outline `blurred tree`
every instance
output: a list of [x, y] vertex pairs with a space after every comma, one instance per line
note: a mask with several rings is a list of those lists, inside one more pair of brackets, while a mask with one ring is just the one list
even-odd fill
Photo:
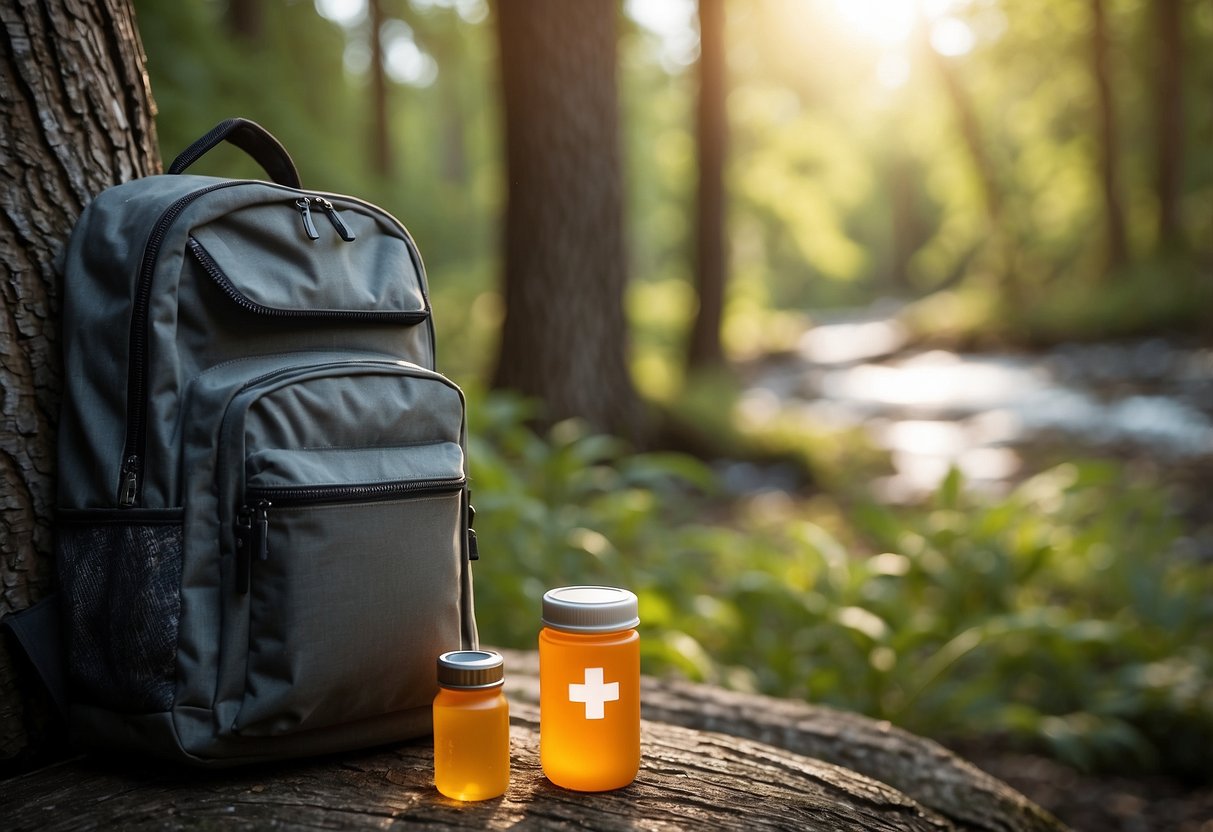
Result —
[[[3, 485], [0, 514], [0, 616], [26, 608], [46, 593], [50, 584], [57, 410], [61, 385], [57, 325], [59, 278], [56, 265], [78, 213], [94, 194], [116, 183], [160, 171], [152, 105], [142, 50], [129, 0], [106, 0], [84, 4], [62, 0], [45, 0], [35, 4], [8, 4], [0, 18], [7, 48], [0, 53], [0, 90], [5, 102], [0, 111], [0, 262], [5, 273], [0, 319], [0, 475]], [[45, 699], [22, 698], [18, 685], [21, 680], [6, 643], [0, 645], [0, 759], [36, 755], [47, 706]]]
[[512, 389], [543, 401], [547, 420], [582, 417], [596, 428], [639, 439], [640, 408], [626, 361], [626, 324], [623, 305], [626, 265], [623, 231], [623, 197], [616, 80], [617, 3], [571, 3], [564, 0], [511, 0], [495, 3], [504, 107], [507, 203], [504, 227], [504, 318], [493, 386]]
[[1155, 35], [1154, 40], [1156, 87], [1154, 98], [1155, 115], [1156, 192], [1158, 203], [1158, 242], [1161, 247], [1181, 247], [1184, 241], [1180, 206], [1184, 173], [1183, 161], [1185, 124], [1184, 111], [1184, 71], [1183, 0], [1154, 0], [1153, 7]]
[[382, 0], [369, 0], [369, 31], [371, 87], [371, 149], [372, 169], [379, 176], [388, 177], [392, 169], [392, 147], [390, 133], [390, 118], [385, 60], [383, 45], [385, 19]]
[[922, 48], [934, 64], [954, 110], [959, 128], [969, 155], [973, 170], [980, 184], [987, 216], [992, 228], [997, 229], [1003, 217], [1004, 195], [994, 163], [990, 156], [983, 130], [970, 96], [948, 59], [932, 48], [929, 43], [924, 41]]
[[1122, 197], [1119, 172], [1120, 158], [1110, 52], [1110, 38], [1104, 0], [1090, 0], [1092, 24], [1091, 28], [1092, 70], [1097, 93], [1099, 161], [1107, 238], [1107, 258], [1109, 268], [1115, 269], [1125, 264], [1129, 258], [1124, 205]]
[[724, 170], [727, 139], [725, 30], [725, 0], [698, 0], [700, 40], [698, 103], [696, 126], [698, 157], [698, 192], [695, 207], [696, 222], [695, 243], [695, 278], [698, 302], [688, 345], [687, 364], [690, 370], [721, 366], [724, 359], [721, 343], [721, 330], [728, 265], [725, 226]]
[[261, 41], [264, 29], [264, 18], [262, 0], [229, 0], [226, 11], [225, 20], [228, 31], [237, 38], [249, 44], [257, 44]]

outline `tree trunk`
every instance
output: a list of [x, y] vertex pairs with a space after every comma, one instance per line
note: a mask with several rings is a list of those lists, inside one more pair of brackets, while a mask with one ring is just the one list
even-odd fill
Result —
[[432, 743], [427, 739], [388, 748], [290, 764], [252, 767], [233, 772], [197, 772], [95, 757], [41, 770], [11, 782], [0, 794], [0, 815], [12, 829], [69, 830], [100, 829], [255, 829], [268, 827], [366, 829], [417, 827], [457, 830], [526, 828], [560, 830], [708, 829], [881, 830], [963, 830], [974, 832], [1061, 832], [1066, 827], [1021, 795], [932, 742], [866, 718], [788, 700], [724, 691], [703, 685], [643, 679], [642, 767], [634, 784], [605, 793], [575, 793], [551, 786], [540, 769], [536, 653], [506, 654], [507, 688], [511, 711], [511, 783], [504, 797], [466, 805], [440, 797], [434, 789]]
[[495, 4], [503, 89], [507, 194], [504, 240], [503, 296], [506, 310], [493, 386], [515, 390], [542, 401], [547, 422], [580, 416], [598, 429], [640, 439], [639, 402], [628, 371], [624, 301], [626, 262], [623, 232], [623, 200], [616, 78], [617, 3], [556, 0], [512, 0]]
[[698, 191], [696, 205], [696, 234], [695, 271], [698, 305], [690, 336], [687, 364], [690, 370], [721, 366], [724, 359], [721, 341], [721, 332], [727, 275], [727, 252], [725, 226], [724, 170], [727, 139], [725, 28], [725, 0], [699, 0], [700, 55], [697, 124], [698, 170]]
[[391, 175], [392, 163], [388, 93], [384, 52], [382, 43], [384, 20], [382, 0], [369, 0], [369, 32], [371, 85], [371, 110], [372, 118], [371, 141], [371, 156], [374, 173], [382, 178]]
[[960, 132], [970, 159], [973, 170], [981, 186], [984, 207], [992, 233], [998, 233], [1003, 216], [1003, 195], [996, 169], [988, 151], [986, 141], [972, 100], [948, 58], [940, 54], [930, 45], [928, 27], [924, 22], [919, 22], [918, 29], [920, 33], [918, 49], [932, 63], [942, 82], [955, 114]]
[[1155, 0], [1153, 4], [1156, 32], [1154, 43], [1156, 58], [1156, 191], [1158, 203], [1158, 243], [1161, 248], [1176, 248], [1185, 245], [1181, 212], [1185, 123], [1183, 74], [1184, 60], [1184, 43], [1182, 27], [1183, 0]]
[[[55, 491], [55, 448], [61, 375], [58, 333], [59, 260], [74, 221], [89, 198], [110, 185], [159, 171], [152, 102], [133, 11], [128, 0], [99, 0], [91, 3], [42, 0], [0, 5], [4, 41], [0, 56], [0, 258], [5, 274], [0, 309], [0, 473], [3, 488], [0, 509], [0, 615], [24, 609], [44, 595], [51, 580], [51, 520]], [[34, 755], [41, 722], [33, 702], [28, 710], [20, 695], [18, 673], [6, 643], [0, 646], [0, 759]]]
[[234, 36], [247, 44], [256, 45], [261, 43], [264, 30], [264, 10], [262, 6], [262, 0], [229, 0], [225, 18], [225, 24], [229, 32]]
[[[958, 127], [981, 191], [983, 205], [988, 223], [988, 234], [975, 248], [972, 257], [978, 257], [987, 251], [993, 268], [999, 276], [1006, 302], [1013, 308], [1021, 308], [1026, 300], [1018, 265], [1020, 247], [1015, 242], [1017, 233], [1013, 213], [1007, 210], [1007, 197], [971, 96], [949, 59], [935, 50], [930, 44], [928, 26], [921, 13], [917, 28], [917, 48], [919, 53], [932, 64], [940, 79], [956, 117]], [[962, 277], [966, 264], [962, 262], [957, 265]]]
[[1101, 185], [1104, 199], [1108, 266], [1114, 270], [1128, 261], [1128, 251], [1125, 217], [1119, 180], [1119, 153], [1115, 106], [1112, 85], [1108, 27], [1104, 0], [1091, 0], [1092, 22], [1092, 70], [1097, 94], [1099, 130], [1098, 142]]

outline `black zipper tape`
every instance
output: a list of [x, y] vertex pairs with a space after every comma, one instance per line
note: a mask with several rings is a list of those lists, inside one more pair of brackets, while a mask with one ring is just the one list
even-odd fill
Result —
[[288, 309], [266, 306], [247, 297], [224, 273], [217, 263], [195, 237], [189, 237], [188, 249], [203, 270], [232, 302], [244, 310], [260, 316], [309, 320], [371, 321], [412, 325], [423, 323], [431, 316], [428, 310], [343, 310], [321, 309]]
[[272, 486], [250, 487], [246, 489], [243, 504], [237, 512], [235, 533], [237, 564], [237, 592], [247, 594], [251, 583], [251, 568], [253, 560], [266, 561], [270, 555], [268, 544], [271, 509], [347, 503], [383, 502], [459, 492], [466, 487], [466, 477], [453, 477], [353, 485], [298, 486]]

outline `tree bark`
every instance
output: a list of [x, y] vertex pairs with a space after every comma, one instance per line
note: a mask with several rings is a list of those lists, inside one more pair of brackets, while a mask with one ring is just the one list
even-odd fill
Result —
[[[133, 11], [128, 0], [81, 3], [68, 0], [34, 0], [0, 5], [3, 45], [0, 51], [0, 261], [5, 275], [0, 303], [0, 474], [0, 615], [24, 609], [44, 596], [51, 579], [51, 522], [55, 491], [55, 440], [61, 380], [58, 327], [60, 256], [77, 215], [92, 195], [116, 183], [160, 171], [151, 97]], [[0, 759], [33, 754], [40, 720], [23, 702], [12, 654], [0, 643]]]
[[[1049, 830], [1062, 827], [1053, 817], [1018, 793], [935, 742], [863, 716], [801, 701], [731, 691], [707, 685], [642, 677], [642, 715], [645, 720], [745, 738], [841, 767], [889, 785], [962, 828], [980, 830], [1025, 829]], [[535, 651], [502, 651], [509, 671], [509, 690], [512, 700], [539, 703], [538, 655]]]
[[[510, 788], [503, 798], [463, 805], [440, 797], [432, 787], [432, 747], [428, 738], [392, 748], [313, 761], [222, 772], [197, 772], [95, 757], [49, 768], [7, 783], [0, 795], [0, 813], [9, 829], [61, 830], [174, 828], [178, 829], [333, 828], [382, 828], [408, 825], [473, 830], [506, 828], [630, 830], [634, 829], [957, 830], [1016, 832], [1056, 832], [1065, 826], [1000, 782], [982, 773], [935, 744], [865, 718], [795, 702], [724, 691], [702, 685], [643, 679], [642, 767], [635, 783], [621, 790], [595, 794], [569, 792], [552, 786], [542, 775], [538, 755], [537, 654], [507, 652], [507, 694], [511, 700], [512, 768]], [[832, 763], [818, 751], [855, 760], [854, 770]], [[909, 784], [899, 789], [880, 775], [885, 771]]]
[[507, 198], [504, 238], [503, 295], [506, 309], [493, 384], [541, 400], [547, 422], [579, 416], [596, 428], [639, 440], [641, 431], [639, 404], [628, 370], [624, 300], [626, 265], [623, 229], [623, 197], [616, 80], [617, 3], [580, 3], [561, 0], [511, 0], [494, 4], [503, 89]]
[[1112, 75], [1108, 26], [1104, 0], [1091, 0], [1092, 26], [1091, 38], [1093, 79], [1096, 87], [1098, 110], [1098, 140], [1101, 187], [1104, 199], [1108, 265], [1111, 270], [1121, 266], [1129, 260], [1124, 208], [1119, 179], [1119, 152], [1115, 105], [1112, 89]]
[[1176, 248], [1184, 245], [1181, 205], [1184, 162], [1184, 144], [1185, 122], [1183, 74], [1184, 65], [1183, 0], [1156, 0], [1153, 4], [1156, 34], [1154, 41], [1156, 58], [1156, 74], [1155, 115], [1156, 190], [1158, 205], [1158, 243], [1161, 248]]
[[698, 171], [698, 191], [695, 209], [696, 224], [695, 274], [698, 302], [689, 341], [687, 363], [689, 370], [717, 367], [724, 363], [721, 335], [727, 274], [724, 173], [727, 140], [725, 28], [725, 0], [699, 0], [700, 54], [697, 123]]

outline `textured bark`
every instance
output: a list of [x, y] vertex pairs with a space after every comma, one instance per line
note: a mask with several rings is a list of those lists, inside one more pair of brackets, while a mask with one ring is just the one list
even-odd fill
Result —
[[[57, 319], [59, 291], [58, 262], [75, 218], [91, 196], [112, 184], [159, 170], [152, 105], [133, 13], [128, 0], [24, 0], [0, 4], [0, 261], [4, 274], [0, 304], [0, 587], [0, 615], [23, 609], [45, 594], [51, 578], [51, 517], [54, 500], [55, 434], [61, 377]], [[37, 720], [23, 708], [17, 672], [6, 646], [0, 646], [0, 760], [29, 750]]]
[[[1057, 830], [1065, 827], [1019, 793], [934, 742], [860, 715], [792, 700], [729, 691], [711, 686], [643, 677], [642, 682], [642, 717], [650, 721], [745, 738], [845, 768], [889, 785], [964, 830]], [[533, 652], [504, 651], [511, 681], [511, 697], [518, 701], [538, 703], [538, 654]]]
[[555, 0], [513, 0], [495, 3], [504, 102], [507, 200], [504, 240], [504, 319], [493, 386], [515, 390], [543, 401], [549, 421], [580, 416], [599, 429], [639, 438], [638, 403], [626, 362], [626, 330], [623, 301], [626, 273], [622, 218], [623, 202], [616, 80], [617, 3]]
[[1091, 38], [1093, 79], [1096, 87], [1098, 110], [1098, 138], [1100, 177], [1104, 206], [1108, 266], [1113, 269], [1122, 265], [1128, 260], [1128, 246], [1124, 206], [1119, 177], [1119, 145], [1112, 77], [1108, 24], [1104, 0], [1091, 0], [1092, 27]]
[[[1065, 828], [999, 782], [969, 767], [933, 744], [855, 716], [695, 685], [644, 680], [646, 719], [642, 727], [642, 767], [635, 784], [615, 792], [582, 795], [551, 786], [542, 775], [538, 758], [536, 654], [507, 654], [507, 692], [511, 697], [512, 773], [510, 788], [504, 798], [463, 805], [440, 797], [432, 788], [432, 751], [428, 739], [392, 748], [309, 762], [217, 773], [184, 772], [159, 766], [84, 759], [53, 767], [7, 782], [0, 792], [0, 813], [11, 830], [147, 829], [388, 828], [423, 826], [427, 828], [650, 829], [929, 830], [1059, 830]], [[871, 768], [903, 771], [917, 765], [914, 784], [956, 805], [976, 796], [978, 822], [952, 819], [878, 780], [788, 748], [806, 731], [844, 747], [853, 735], [860, 743], [857, 755]], [[713, 728], [752, 730], [760, 722], [780, 727], [759, 740], [678, 725], [674, 721], [711, 722]], [[986, 797], [994, 792], [1003, 797], [998, 807]]]
[[698, 304], [690, 335], [687, 364], [691, 370], [720, 366], [724, 360], [721, 338], [727, 271], [724, 174], [727, 138], [725, 31], [725, 0], [699, 0], [700, 53], [697, 110], [698, 188], [696, 204], [695, 276]]
[[1156, 191], [1158, 203], [1158, 242], [1161, 247], [1175, 247], [1184, 245], [1181, 205], [1184, 161], [1185, 116], [1183, 76], [1184, 63], [1183, 0], [1154, 0], [1153, 9], [1155, 18], [1156, 86], [1155, 102], [1156, 112], [1155, 148], [1156, 158]]

